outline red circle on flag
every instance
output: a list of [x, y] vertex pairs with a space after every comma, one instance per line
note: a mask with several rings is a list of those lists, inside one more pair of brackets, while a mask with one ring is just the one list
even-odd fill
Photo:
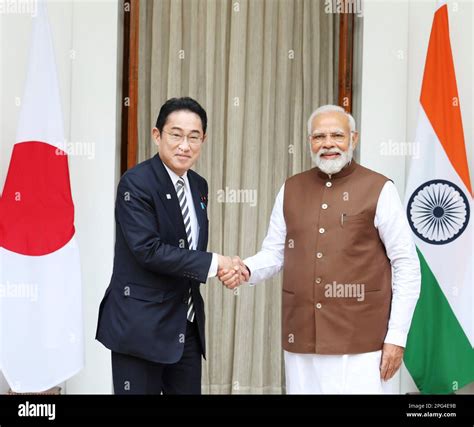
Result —
[[74, 236], [74, 208], [71, 194], [68, 164], [68, 159], [66, 153], [54, 146], [41, 142], [31, 141], [18, 143], [14, 147], [6, 180], [0, 204], [0, 246], [10, 251], [24, 255], [37, 256], [45, 255], [56, 251], [64, 246]]

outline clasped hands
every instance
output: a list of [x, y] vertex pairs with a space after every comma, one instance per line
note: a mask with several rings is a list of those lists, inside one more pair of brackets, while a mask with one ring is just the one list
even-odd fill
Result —
[[233, 289], [237, 287], [243, 283], [241, 282], [248, 282], [250, 275], [249, 271], [241, 259], [237, 256], [231, 257], [220, 255], [218, 255], [218, 270], [217, 275], [222, 284], [229, 289]]

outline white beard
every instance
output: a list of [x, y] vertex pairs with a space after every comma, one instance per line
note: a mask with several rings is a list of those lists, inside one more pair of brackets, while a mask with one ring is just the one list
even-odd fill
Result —
[[[353, 157], [353, 149], [352, 142], [351, 140], [347, 151], [343, 151], [335, 147], [331, 149], [320, 149], [317, 154], [311, 151], [311, 157], [314, 164], [317, 167], [323, 172], [330, 175], [340, 172], [348, 163], [350, 163]], [[325, 159], [321, 158], [322, 155], [328, 153], [338, 153], [341, 155], [335, 159]]]

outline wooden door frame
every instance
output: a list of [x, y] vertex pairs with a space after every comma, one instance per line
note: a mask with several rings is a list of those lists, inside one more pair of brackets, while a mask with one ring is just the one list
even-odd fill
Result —
[[140, 0], [123, 0], [124, 17], [123, 58], [123, 65], [122, 72], [123, 74], [122, 87], [123, 98], [121, 120], [121, 174], [137, 164], [138, 144], [138, 84], [139, 50], [139, 16]]
[[341, 13], [339, 19], [339, 40], [338, 63], [338, 105], [342, 106], [347, 112], [352, 113], [353, 96], [352, 89], [353, 65], [353, 51], [354, 29], [354, 13]]

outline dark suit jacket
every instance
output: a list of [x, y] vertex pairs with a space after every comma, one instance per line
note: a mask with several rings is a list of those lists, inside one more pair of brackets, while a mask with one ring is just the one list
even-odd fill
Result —
[[196, 250], [189, 250], [182, 215], [173, 183], [159, 156], [155, 155], [152, 159], [143, 162], [123, 174], [118, 186], [115, 212], [116, 230], [115, 254], [112, 278], [100, 306], [96, 339], [113, 351], [135, 356], [158, 363], [175, 363], [181, 358], [186, 330], [189, 288], [191, 288], [195, 311], [195, 321], [198, 326], [203, 354], [205, 358], [205, 343], [204, 326], [205, 322], [204, 305], [199, 289], [200, 283], [206, 282], [213, 254], [205, 252], [208, 241], [207, 195], [208, 187], [206, 180], [190, 169], [187, 174], [190, 185], [200, 231]]

